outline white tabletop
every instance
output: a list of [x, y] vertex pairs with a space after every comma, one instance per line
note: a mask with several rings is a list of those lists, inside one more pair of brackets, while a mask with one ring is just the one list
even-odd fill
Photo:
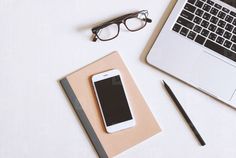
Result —
[[[137, 158], [150, 157], [167, 158], [176, 157], [207, 158], [211, 157], [224, 158], [236, 158], [236, 111], [210, 97], [151, 67], [145, 63], [145, 57], [151, 44], [159, 30], [164, 20], [163, 16], [171, 0], [151, 0], [147, 1], [141, 0], [132, 1], [122, 0], [96, 0], [0, 0], [0, 129], [0, 158], [59, 158], [98, 157], [72, 107], [66, 98], [59, 84], [58, 80], [73, 71], [115, 50], [119, 51], [155, 117], [162, 128], [162, 132], [124, 152], [116, 157], [123, 158]], [[117, 39], [107, 42], [99, 42], [94, 43], [89, 40], [91, 33], [91, 27], [95, 24], [119, 15], [147, 8], [153, 21], [139, 32], [131, 33], [123, 29]], [[161, 83], [162, 78], [168, 83], [177, 96], [197, 128], [206, 142], [206, 146], [200, 146], [196, 139], [166, 92]]]

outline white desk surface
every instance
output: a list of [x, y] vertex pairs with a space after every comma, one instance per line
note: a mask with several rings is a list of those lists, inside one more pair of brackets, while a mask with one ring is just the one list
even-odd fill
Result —
[[[134, 1], [120, 0], [115, 1], [109, 0], [69, 0], [0, 0], [0, 129], [0, 158], [87, 158], [98, 157], [71, 106], [57, 81], [67, 74], [115, 50], [119, 51], [149, 106], [159, 123], [163, 131], [151, 138], [118, 155], [119, 158], [141, 158], [148, 157], [169, 158], [176, 157], [181, 158], [185, 157], [194, 158], [236, 158], [236, 111], [169, 76], [147, 65], [144, 59], [151, 44], [160, 27], [162, 17], [171, 0], [138, 0]], [[98, 42], [94, 43], [89, 40], [91, 33], [90, 28], [95, 24], [118, 15], [148, 8], [153, 22], [140, 31], [135, 33], [121, 31], [120, 36], [116, 39], [109, 42]], [[162, 79], [167, 81], [177, 96], [197, 128], [206, 142], [207, 146], [201, 147], [161, 84]]]

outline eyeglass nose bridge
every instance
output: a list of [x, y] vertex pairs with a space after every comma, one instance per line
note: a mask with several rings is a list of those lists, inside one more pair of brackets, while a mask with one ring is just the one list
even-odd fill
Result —
[[113, 20], [113, 23], [117, 23], [115, 24], [120, 25], [121, 23], [125, 24], [124, 23], [126, 19], [126, 17], [125, 19], [123, 15], [122, 17], [118, 17], [118, 18]]

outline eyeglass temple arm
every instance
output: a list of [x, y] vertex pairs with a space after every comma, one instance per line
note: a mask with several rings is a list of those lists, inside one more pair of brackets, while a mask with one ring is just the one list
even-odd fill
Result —
[[151, 23], [152, 21], [152, 19], [146, 18], [146, 22]]
[[93, 33], [92, 37], [91, 38], [93, 42], [96, 42], [98, 38], [97, 38], [96, 34]]

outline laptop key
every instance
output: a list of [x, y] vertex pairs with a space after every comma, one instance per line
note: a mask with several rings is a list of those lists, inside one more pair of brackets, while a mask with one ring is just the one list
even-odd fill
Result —
[[233, 17], [229, 15], [227, 15], [225, 19], [227, 22], [231, 23], [233, 21]]
[[186, 36], [187, 36], [187, 35], [189, 31], [187, 28], [183, 27], [180, 32], [181, 35]]
[[223, 44], [224, 40], [224, 38], [223, 38], [219, 36], [218, 38], [217, 36], [216, 42], [220, 44]]
[[232, 49], [235, 53], [236, 51], [236, 44], [232, 44], [234, 45], [231, 47], [231, 51]]
[[[217, 44], [209, 40], [207, 40], [204, 46], [222, 55], [232, 60], [235, 60], [233, 57], [235, 53], [234, 53], [231, 51], [225, 48], [224, 47]], [[230, 57], [232, 58], [229, 58]]]
[[194, 30], [195, 32], [200, 33], [202, 29], [202, 27], [197, 25], [195, 25]]
[[196, 1], [197, 0], [188, 0], [189, 3], [194, 4]]
[[197, 16], [194, 18], [194, 23], [200, 24], [202, 20], [202, 19]]
[[196, 7], [188, 3], [187, 3], [184, 8], [189, 11], [193, 13], [195, 12], [196, 8]]
[[211, 5], [212, 7], [214, 4], [215, 3], [211, 0], [207, 0], [207, 3]]
[[209, 12], [211, 8], [211, 6], [207, 4], [206, 3], [203, 7], [203, 10]]
[[222, 7], [222, 6], [216, 3], [215, 4], [214, 6], [219, 9], [223, 8]]
[[181, 17], [179, 17], [177, 21], [178, 23], [190, 29], [192, 29], [194, 25], [195, 24]]
[[233, 31], [234, 34], [236, 34], [236, 26]]
[[180, 31], [181, 27], [181, 25], [177, 24], [176, 23], [172, 29], [174, 31], [178, 33]]
[[236, 36], [234, 34], [231, 39], [232, 42], [236, 43]]
[[212, 24], [210, 24], [210, 26], [208, 28], [210, 31], [215, 32], [215, 31], [217, 27], [216, 25]]
[[232, 24], [235, 26], [236, 26], [236, 20], [235, 18]]
[[201, 24], [201, 26], [205, 27], [206, 29], [208, 27], [209, 23], [208, 21], [203, 20]]
[[226, 22], [222, 20], [221, 19], [218, 23], [218, 27], [219, 26], [222, 28], [224, 28], [226, 24]]
[[227, 40], [226, 40], [224, 44], [225, 47], [230, 48], [232, 44], [232, 42], [231, 42]]
[[236, 13], [232, 11], [231, 10], [230, 15], [231, 15], [235, 17], [236, 17]]
[[204, 3], [202, 1], [198, 0], [195, 5], [196, 6], [200, 8], [202, 8], [202, 7]]
[[213, 22], [211, 23], [216, 24], [217, 23], [219, 19], [216, 17], [212, 16], [212, 19], [211, 17], [210, 22]]
[[210, 12], [212, 14], [216, 16], [219, 10], [213, 7], [212, 8]]
[[212, 33], [211, 32], [208, 38], [214, 41], [216, 40], [217, 36], [216, 34]]
[[195, 40], [196, 42], [202, 45], [203, 45], [206, 40], [206, 38], [200, 35], [198, 35]]
[[197, 9], [195, 13], [197, 15], [200, 17], [203, 15], [204, 11], [200, 9]]
[[203, 29], [201, 33], [201, 35], [205, 36], [206, 38], [208, 36], [210, 32], [208, 30], [204, 29]]
[[219, 28], [217, 28], [216, 33], [217, 34], [221, 36], [222, 34], [223, 36], [224, 30], [220, 28]]
[[233, 29], [234, 28], [233, 25], [229, 24], [227, 24], [225, 28], [227, 31], [231, 32]]
[[232, 34], [226, 31], [223, 36], [224, 38], [229, 39], [231, 38]]
[[190, 31], [187, 37], [192, 40], [194, 40], [195, 36], [196, 38], [196, 33], [192, 31]]
[[184, 10], [181, 12], [181, 16], [191, 21], [193, 20], [194, 16], [193, 14], [188, 12]]
[[224, 19], [226, 15], [224, 12], [220, 11], [218, 15], [219, 18]]
[[229, 13], [230, 11], [230, 10], [224, 7], [223, 8], [222, 10], [226, 13]]
[[212, 16], [208, 13], [204, 13], [203, 17], [204, 19], [209, 20], [211, 17]]

